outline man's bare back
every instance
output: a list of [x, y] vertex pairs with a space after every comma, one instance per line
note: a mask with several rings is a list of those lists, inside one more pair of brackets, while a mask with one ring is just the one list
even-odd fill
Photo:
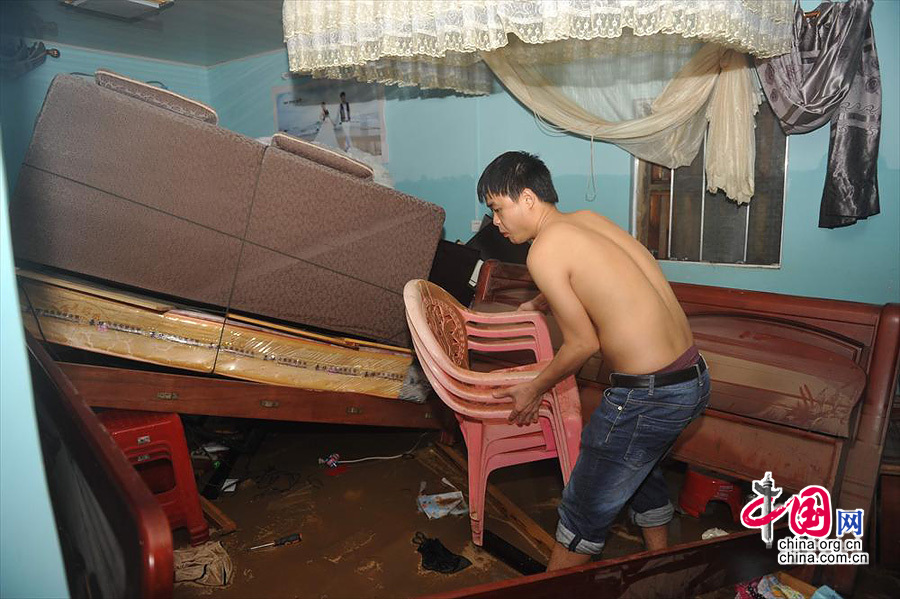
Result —
[[[567, 214], [556, 212], [553, 219], [546, 223], [534, 240], [528, 263], [529, 269], [541, 271], [551, 269], [564, 271], [568, 276], [568, 283], [593, 324], [604, 360], [613, 371], [632, 374], [652, 373], [670, 364], [694, 343], [686, 317], [656, 261], [650, 253], [630, 235], [605, 217], [589, 211], [580, 211]], [[549, 279], [548, 285], [566, 284], [561, 276]]]

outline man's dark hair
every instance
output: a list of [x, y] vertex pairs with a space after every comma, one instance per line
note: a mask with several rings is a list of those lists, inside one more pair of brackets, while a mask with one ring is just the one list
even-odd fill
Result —
[[345, 96], [345, 92], [341, 91], [339, 95], [341, 96]]
[[558, 197], [549, 171], [545, 164], [535, 155], [519, 151], [511, 151], [500, 155], [487, 166], [479, 179], [477, 189], [479, 202], [486, 203], [489, 197], [505, 195], [516, 201], [525, 188], [531, 189], [541, 201], [553, 204], [558, 203]]

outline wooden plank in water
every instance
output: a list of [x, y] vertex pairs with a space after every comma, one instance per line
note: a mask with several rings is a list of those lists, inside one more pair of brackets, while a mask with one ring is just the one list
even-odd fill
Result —
[[215, 532], [216, 536], [220, 537], [231, 533], [237, 530], [237, 523], [229, 517], [217, 506], [204, 496], [199, 495], [200, 504], [204, 514], [210, 518], [216, 524], [218, 528]]
[[[486, 494], [498, 504], [502, 513], [510, 523], [526, 537], [531, 543], [547, 559], [556, 543], [554, 538], [505, 495], [493, 484], [487, 483]], [[442, 453], [453, 461], [463, 472], [467, 472], [467, 460], [454, 448], [438, 444], [434, 446]]]

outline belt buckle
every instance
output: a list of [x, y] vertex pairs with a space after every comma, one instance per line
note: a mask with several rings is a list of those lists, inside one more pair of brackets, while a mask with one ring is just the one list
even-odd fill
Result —
[[697, 362], [695, 366], [697, 370], [697, 378], [701, 378], [704, 371], [708, 370], [708, 365], [705, 359], [701, 353]]
[[619, 387], [623, 386], [628, 387], [628, 385], [625, 385], [621, 377], [632, 377], [635, 375], [628, 375], [623, 373], [611, 372], [609, 377], [610, 383], [613, 387]]

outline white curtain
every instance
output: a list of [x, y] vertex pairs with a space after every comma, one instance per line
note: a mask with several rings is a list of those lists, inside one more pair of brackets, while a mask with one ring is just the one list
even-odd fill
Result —
[[483, 54], [483, 58], [507, 89], [538, 116], [561, 129], [590, 138], [614, 143], [639, 158], [673, 168], [690, 164], [700, 148], [709, 122], [707, 179], [710, 190], [722, 189], [728, 197], [740, 203], [748, 202], [753, 195], [755, 152], [754, 119], [760, 99], [746, 55], [712, 44], [705, 44], [698, 49], [669, 40], [673, 47], [665, 48], [663, 39], [653, 53], [607, 55], [557, 64], [529, 64], [528, 50], [515, 43], [496, 51]]

